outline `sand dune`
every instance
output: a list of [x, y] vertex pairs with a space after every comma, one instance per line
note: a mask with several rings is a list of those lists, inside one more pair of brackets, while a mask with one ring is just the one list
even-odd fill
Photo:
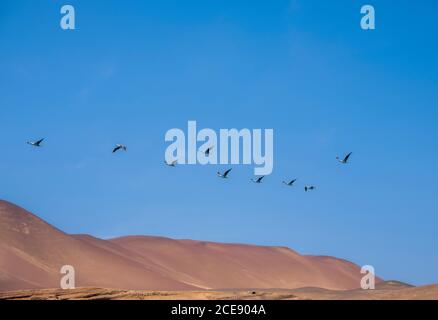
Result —
[[134, 236], [105, 240], [86, 235], [69, 235], [59, 230], [23, 209], [5, 201], [0, 201], [0, 291], [26, 289], [53, 288], [59, 287], [60, 269], [64, 264], [75, 266], [77, 287], [100, 287], [137, 290], [179, 290], [268, 288], [291, 289], [305, 287], [316, 287], [337, 290], [355, 289], [359, 286], [361, 276], [359, 267], [351, 262], [331, 257], [305, 256], [285, 247], [268, 247], [251, 245], [227, 244], [187, 240], [176, 240], [158, 237]]

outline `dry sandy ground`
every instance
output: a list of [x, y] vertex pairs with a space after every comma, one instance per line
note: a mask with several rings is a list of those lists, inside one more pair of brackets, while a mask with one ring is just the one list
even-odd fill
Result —
[[51, 289], [37, 290], [30, 290], [7, 292], [0, 292], [0, 299], [27, 300], [145, 300], [438, 300], [438, 285], [425, 286], [421, 287], [413, 287], [397, 282], [387, 282], [375, 288], [377, 290], [348, 290], [340, 291], [315, 288], [306, 288], [290, 290], [280, 289], [229, 290], [219, 291], [149, 291], [127, 290], [116, 290], [96, 288], [80, 288], [72, 290]]

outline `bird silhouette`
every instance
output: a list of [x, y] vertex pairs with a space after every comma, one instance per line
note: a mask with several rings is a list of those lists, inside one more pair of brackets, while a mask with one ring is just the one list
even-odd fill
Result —
[[207, 158], [209, 156], [211, 151], [214, 147], [214, 146], [207, 148], [204, 153]]
[[127, 151], [127, 147], [126, 146], [121, 144], [117, 144], [114, 148], [112, 152], [113, 153], [114, 153], [120, 150]]
[[350, 153], [346, 155], [343, 159], [341, 159], [338, 157], [335, 158], [339, 161], [339, 162], [343, 164], [347, 164], [349, 159], [352, 154], [352, 152], [350, 152]]
[[219, 172], [217, 172], [217, 176], [221, 178], [228, 178], [228, 176], [232, 169], [227, 169], [229, 170], [226, 170], [223, 174]]
[[37, 141], [28, 141], [27, 144], [28, 144], [35, 147], [39, 147], [43, 146], [40, 144], [44, 141], [44, 137], [43, 139], [41, 139]]
[[251, 179], [251, 181], [253, 181], [255, 183], [260, 184], [265, 176], [260, 176], [262, 177], [258, 177], [257, 179]]
[[172, 161], [174, 162], [170, 162], [164, 161], [165, 164], [170, 167], [174, 167], [176, 166], [178, 161], [176, 160]]
[[288, 186], [293, 186], [294, 184], [297, 180], [298, 179], [294, 179], [289, 182], [283, 181], [283, 185], [284, 184]]

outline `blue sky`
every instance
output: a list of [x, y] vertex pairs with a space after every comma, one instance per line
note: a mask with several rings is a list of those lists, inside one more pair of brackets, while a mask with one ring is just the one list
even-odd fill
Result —
[[[438, 28], [436, 21], [438, 6], [435, 1], [373, 1], [376, 11], [376, 31], [363, 31], [360, 27], [360, 9], [367, 1], [94, 1], [69, 1], [76, 9], [76, 31], [63, 31], [59, 26], [61, 1], [2, 1], [0, 13], [0, 155], [0, 197], [23, 206], [66, 232], [91, 234], [104, 238], [133, 234], [141, 234], [218, 241], [288, 246], [302, 253], [338, 256], [362, 265], [371, 264], [382, 277], [419, 284], [438, 282], [437, 142], [438, 94]], [[214, 173], [223, 166], [182, 166], [170, 168], [164, 166], [165, 132], [172, 128], [186, 128], [188, 120], [196, 120], [199, 128], [273, 128], [275, 137], [274, 171], [261, 186], [249, 183], [254, 167], [236, 165], [229, 181], [218, 179]], [[354, 151], [350, 166], [337, 165], [335, 156]], [[36, 149], [24, 144], [28, 139], [47, 138], [43, 148]], [[125, 143], [129, 149], [128, 153], [110, 154], [114, 143]], [[285, 188], [280, 181], [299, 177], [297, 188]], [[305, 193], [302, 186], [308, 183], [318, 186], [313, 193]]]

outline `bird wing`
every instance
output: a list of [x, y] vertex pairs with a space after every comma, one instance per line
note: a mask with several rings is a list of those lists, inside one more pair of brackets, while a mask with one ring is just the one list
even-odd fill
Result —
[[345, 162], [348, 161], [349, 157], [351, 156], [352, 152], [350, 152], [344, 159]]
[[206, 149], [204, 153], [206, 154], [204, 155], [208, 155], [206, 156], [210, 155], [211, 150], [215, 147], [210, 147]]
[[264, 176], [260, 177], [259, 177], [257, 181], [257, 182], [261, 182], [264, 177]]
[[44, 139], [45, 138], [41, 139], [34, 143], [37, 145], [41, 144], [44, 140]]
[[225, 177], [229, 174], [232, 169], [228, 169], [228, 170], [224, 172], [223, 176]]
[[113, 150], [112, 152], [114, 153], [120, 149], [120, 146], [116, 146]]

